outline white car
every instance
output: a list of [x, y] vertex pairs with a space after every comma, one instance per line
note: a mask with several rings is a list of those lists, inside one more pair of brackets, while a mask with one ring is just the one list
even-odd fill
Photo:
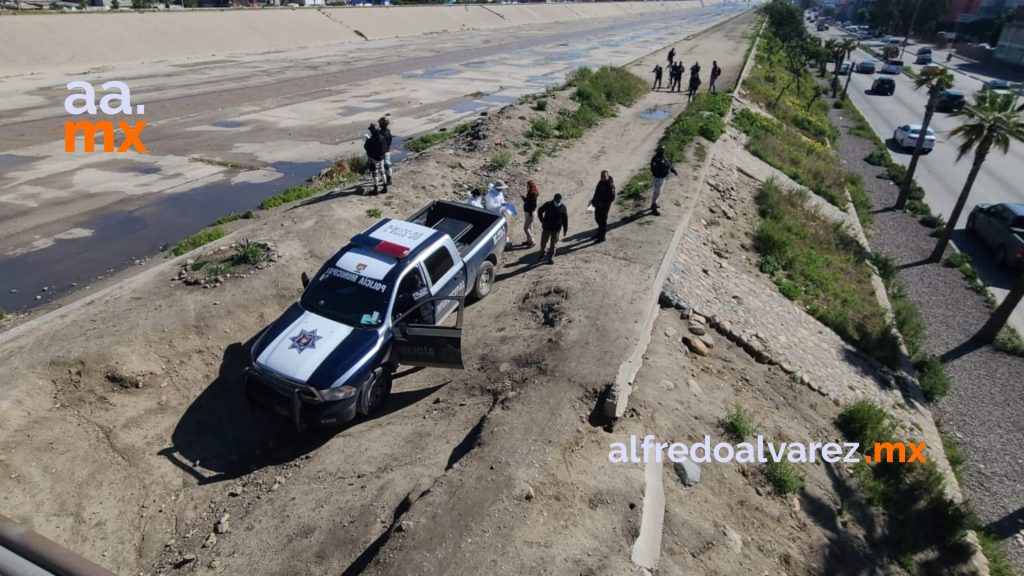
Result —
[[[916, 124], [912, 125], [904, 125], [897, 128], [893, 134], [893, 141], [899, 147], [905, 150], [914, 148], [920, 134], [921, 126]], [[930, 152], [934, 147], [936, 139], [933, 131], [930, 127], [926, 133], [922, 148], [925, 153]]]

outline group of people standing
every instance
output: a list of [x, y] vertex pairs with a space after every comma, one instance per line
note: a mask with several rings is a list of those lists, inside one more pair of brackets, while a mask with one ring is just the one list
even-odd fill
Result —
[[[682, 61], [675, 61], [675, 49], [671, 48], [667, 57], [668, 63], [667, 67], [669, 76], [668, 92], [680, 92], [682, 78], [685, 68]], [[688, 102], [692, 100], [702, 83], [700, 77], [701, 65], [696, 61], [689, 69], [690, 74], [688, 86]], [[652, 69], [655, 79], [651, 90], [657, 90], [661, 88], [665, 69], [659, 63]], [[723, 72], [714, 60], [710, 74], [709, 91], [716, 92], [716, 82]]]
[[389, 121], [386, 116], [380, 118], [377, 124], [370, 124], [368, 130], [364, 135], [364, 147], [373, 181], [373, 189], [372, 194], [377, 194], [381, 185], [383, 186], [383, 193], [388, 193], [388, 187], [392, 182], [392, 176], [391, 149], [393, 137], [389, 127]]
[[[533, 228], [534, 222], [539, 220], [541, 231], [540, 251], [538, 261], [553, 264], [557, 242], [568, 233], [569, 215], [561, 194], [556, 193], [551, 200], [541, 204], [539, 188], [534, 179], [526, 182], [526, 192], [521, 197], [524, 215], [523, 229], [525, 237], [524, 248], [529, 249], [535, 246]], [[588, 211], [593, 211], [597, 229], [592, 238], [596, 244], [606, 241], [609, 214], [617, 194], [614, 179], [607, 170], [603, 170], [588, 205]], [[466, 201], [468, 205], [508, 216], [516, 212], [504, 196], [509, 187], [500, 179], [488, 184], [488, 191], [485, 193], [477, 187], [471, 191]], [[653, 186], [650, 213], [659, 217], [658, 202], [665, 179], [671, 174], [679, 175], [667, 157], [665, 148], [659, 145], [650, 163]]]

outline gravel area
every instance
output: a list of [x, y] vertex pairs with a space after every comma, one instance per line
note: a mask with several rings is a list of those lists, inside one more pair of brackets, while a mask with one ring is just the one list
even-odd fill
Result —
[[927, 328], [924, 350], [938, 356], [948, 355], [945, 366], [950, 382], [950, 393], [931, 407], [945, 434], [953, 437], [969, 458], [963, 472], [965, 494], [983, 524], [1001, 540], [1018, 573], [1024, 575], [1024, 484], [1021, 479], [1024, 471], [1024, 358], [1011, 356], [986, 347], [970, 351], [956, 350], [982, 326], [989, 314], [982, 296], [972, 291], [958, 270], [938, 264], [923, 264], [937, 241], [929, 236], [931, 229], [924, 227], [910, 214], [887, 210], [895, 201], [899, 189], [889, 181], [877, 177], [883, 170], [862, 161], [874, 148], [873, 142], [847, 134], [853, 123], [845, 111], [832, 109], [832, 119], [843, 133], [838, 146], [847, 169], [861, 175], [874, 207], [874, 222], [866, 232], [873, 249], [890, 257], [899, 268], [897, 277], [918, 309]]

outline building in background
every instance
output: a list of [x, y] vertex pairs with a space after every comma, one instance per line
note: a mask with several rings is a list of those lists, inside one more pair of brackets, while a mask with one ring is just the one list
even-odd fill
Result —
[[1016, 7], [1014, 19], [1005, 23], [996, 46], [994, 54], [995, 60], [1001, 63], [1016, 66], [1024, 66], [1024, 8]]

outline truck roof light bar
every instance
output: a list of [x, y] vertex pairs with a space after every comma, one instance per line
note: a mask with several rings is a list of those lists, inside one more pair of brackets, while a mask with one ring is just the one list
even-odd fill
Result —
[[410, 251], [409, 248], [398, 244], [387, 241], [381, 241], [376, 245], [375, 250], [378, 252], [400, 259], [408, 255]]

